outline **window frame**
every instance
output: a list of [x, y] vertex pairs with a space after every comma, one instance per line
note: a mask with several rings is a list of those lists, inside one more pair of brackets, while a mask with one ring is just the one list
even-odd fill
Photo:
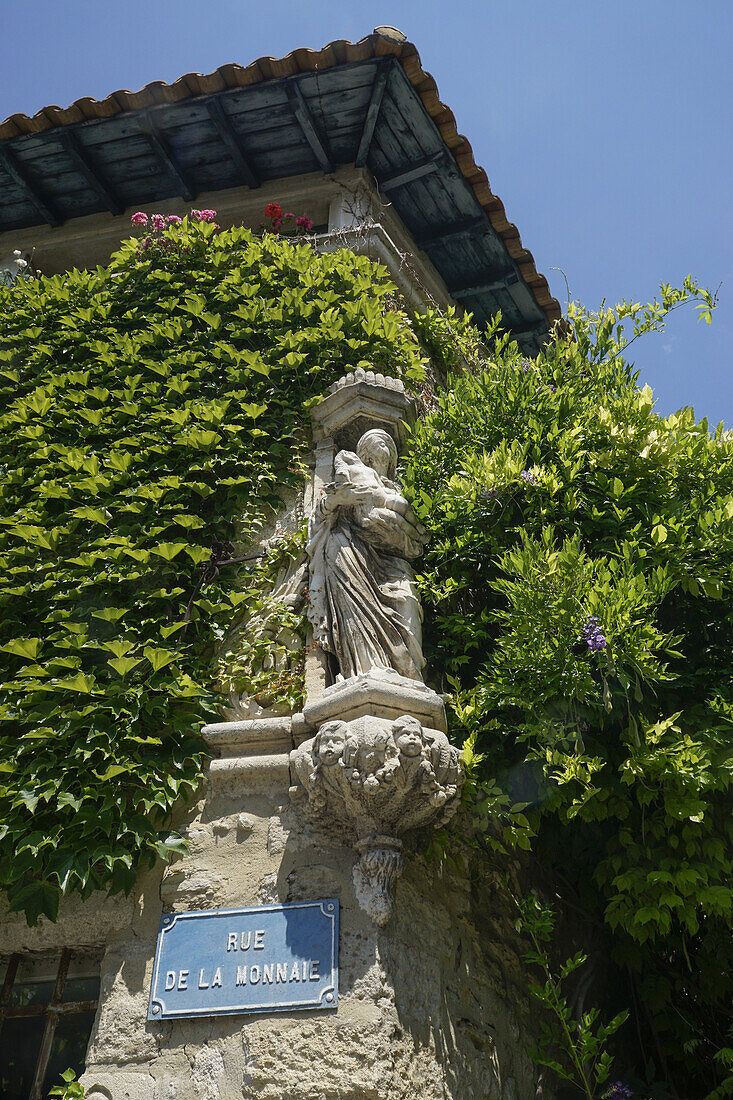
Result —
[[28, 1100], [41, 1100], [43, 1088], [55, 1032], [59, 1017], [75, 1013], [97, 1011], [98, 998], [79, 1001], [62, 1002], [63, 994], [74, 950], [70, 948], [64, 948], [61, 953], [55, 979], [53, 992], [50, 1001], [45, 1003], [13, 1006], [9, 1004], [20, 962], [25, 957], [17, 951], [8, 958], [6, 975], [0, 993], [0, 1039], [5, 1020], [46, 1016], [45, 1026]]

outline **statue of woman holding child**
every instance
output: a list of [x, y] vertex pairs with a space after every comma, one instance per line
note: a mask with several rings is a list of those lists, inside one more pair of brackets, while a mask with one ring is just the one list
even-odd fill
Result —
[[421, 555], [427, 535], [394, 479], [398, 451], [390, 434], [380, 429], [371, 429], [359, 439], [355, 453], [344, 449], [335, 456], [333, 484], [328, 485], [316, 508], [309, 530], [310, 584], [309, 616], [317, 643], [337, 657], [342, 679], [373, 670], [390, 671], [413, 680], [422, 680], [421, 613], [409, 562]]

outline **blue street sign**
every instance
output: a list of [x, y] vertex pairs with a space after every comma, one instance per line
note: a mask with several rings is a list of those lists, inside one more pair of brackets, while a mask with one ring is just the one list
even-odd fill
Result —
[[148, 1016], [148, 1020], [228, 1014], [336, 1007], [338, 992], [338, 902], [334, 898], [322, 901], [293, 903], [236, 909], [200, 911], [163, 915], [158, 938]]

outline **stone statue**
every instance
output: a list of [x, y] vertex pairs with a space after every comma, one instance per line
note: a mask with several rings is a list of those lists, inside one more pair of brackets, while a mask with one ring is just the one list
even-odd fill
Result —
[[409, 562], [421, 555], [427, 536], [393, 478], [398, 453], [392, 437], [383, 429], [371, 429], [358, 440], [356, 453], [343, 449], [335, 456], [333, 484], [328, 485], [314, 512], [309, 529], [310, 585], [309, 617], [314, 629], [314, 640], [338, 659], [341, 679], [376, 670], [395, 673], [406, 678], [422, 681], [421, 613]]
[[306, 810], [313, 819], [351, 835], [359, 857], [353, 874], [358, 899], [378, 924], [385, 924], [392, 908], [392, 888], [403, 867], [401, 836], [413, 829], [446, 823], [458, 808], [463, 778], [458, 751], [440, 730], [425, 728], [415, 717], [405, 714], [393, 721], [367, 716], [347, 721], [336, 720], [323, 724], [313, 739], [305, 742], [291, 754], [291, 768], [296, 784], [290, 794], [296, 802], [307, 796]]

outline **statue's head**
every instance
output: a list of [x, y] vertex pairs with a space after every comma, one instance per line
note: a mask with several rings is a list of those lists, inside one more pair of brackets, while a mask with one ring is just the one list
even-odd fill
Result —
[[361, 436], [357, 445], [357, 456], [366, 464], [376, 471], [380, 476], [393, 477], [397, 463], [397, 449], [394, 441], [387, 431], [381, 429], [371, 429]]
[[329, 767], [335, 765], [343, 754], [347, 735], [347, 725], [342, 721], [334, 721], [325, 724], [320, 728], [314, 740], [313, 752], [322, 765]]
[[421, 754], [423, 747], [423, 736], [421, 724], [414, 716], [404, 715], [393, 721], [393, 736], [399, 752], [406, 757], [416, 757]]

